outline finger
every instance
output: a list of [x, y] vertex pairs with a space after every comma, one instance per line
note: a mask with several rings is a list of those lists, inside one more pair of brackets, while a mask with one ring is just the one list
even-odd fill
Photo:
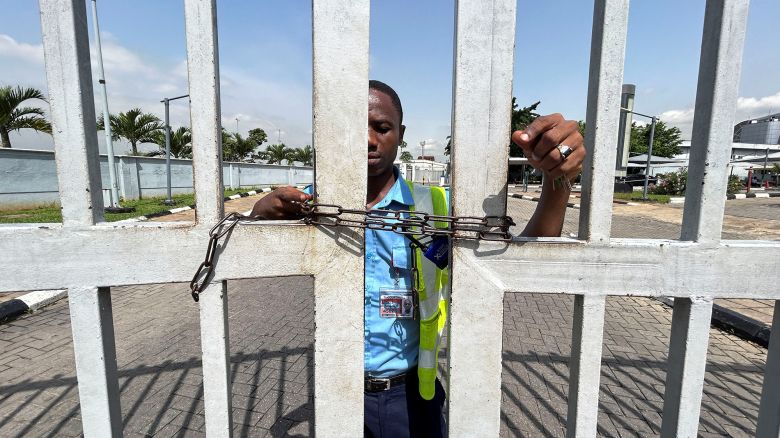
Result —
[[530, 144], [526, 141], [521, 141], [521, 137], [525, 131], [518, 130], [513, 132], [511, 136], [511, 141], [519, 147], [520, 147], [523, 152], [524, 156], [527, 158], [531, 156], [532, 150]]
[[577, 175], [581, 170], [587, 151], [583, 146], [579, 146], [563, 161], [559, 165], [548, 171], [548, 175], [553, 178], [556, 178], [564, 175], [571, 179]]
[[562, 161], [562, 157], [557, 147], [560, 144], [565, 144], [574, 149], [580, 142], [578, 139], [577, 123], [573, 121], [567, 121], [557, 125], [543, 134], [539, 139], [532, 153], [532, 158], [540, 162], [541, 169], [550, 169], [558, 165]]
[[527, 146], [532, 148], [540, 135], [552, 128], [565, 120], [561, 114], [556, 113], [551, 115], [541, 116], [537, 118], [522, 131], [520, 133], [517, 138], [518, 144], [520, 147]]
[[312, 199], [312, 196], [294, 188], [290, 187], [286, 187], [284, 188], [278, 189], [279, 191], [278, 195], [279, 199], [287, 203], [294, 202], [302, 203], [308, 200]]

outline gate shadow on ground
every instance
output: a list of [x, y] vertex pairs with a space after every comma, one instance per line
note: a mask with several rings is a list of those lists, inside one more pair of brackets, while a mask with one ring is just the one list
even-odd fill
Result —
[[[269, 430], [272, 436], [314, 436], [313, 397], [302, 403], [286, 395], [289, 386], [301, 384], [288, 376], [295, 363], [288, 358], [305, 356], [305, 390], [313, 395], [313, 345], [305, 347], [264, 350], [249, 354], [241, 352], [231, 356], [233, 391], [233, 413], [234, 433], [238, 436], [257, 435]], [[180, 361], [167, 361], [159, 365], [138, 367], [119, 371], [119, 379], [123, 413], [123, 424], [127, 435], [141, 434], [150, 435], [182, 436], [204, 435], [202, 362], [198, 357]], [[0, 386], [0, 406], [12, 396], [23, 396], [25, 400], [0, 418], [0, 428], [24, 411], [27, 425], [12, 431], [12, 436], [69, 436], [74, 430], [65, 427], [72, 419], [81, 416], [78, 403], [69, 409], [62, 410], [61, 402], [68, 396], [77, 394], [77, 382], [74, 375], [57, 375], [45, 380], [27, 379], [16, 384]], [[139, 418], [148, 421], [144, 428], [131, 427]], [[290, 429], [300, 424], [307, 424], [307, 434], [300, 434], [300, 428]], [[240, 372], [240, 368], [251, 369], [251, 373]], [[45, 415], [47, 424], [40, 424]], [[52, 418], [53, 412], [58, 412], [57, 418]], [[170, 382], [162, 386], [157, 382]], [[270, 363], [280, 365], [266, 367]]]
[[[571, 332], [571, 297], [542, 294], [508, 294], [505, 303], [504, 341], [502, 387], [502, 436], [565, 436], [567, 410]], [[626, 435], [657, 436], [660, 432], [665, 384], [669, 326], [666, 322], [671, 312], [650, 298], [610, 297], [607, 301], [599, 399], [598, 432], [599, 436], [622, 436]], [[763, 374], [762, 351], [757, 347], [713, 329], [710, 342], [699, 426], [699, 432], [708, 436], [752, 436], [755, 432]]]

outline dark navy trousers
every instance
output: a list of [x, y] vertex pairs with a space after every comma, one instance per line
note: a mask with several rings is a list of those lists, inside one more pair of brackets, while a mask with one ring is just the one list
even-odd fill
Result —
[[447, 438], [446, 422], [443, 412], [443, 408], [446, 398], [445, 391], [437, 378], [435, 394], [433, 400], [424, 400], [419, 393], [416, 372], [412, 372], [406, 383], [381, 392], [364, 393], [364, 437], [379, 438], [399, 438], [410, 437]]

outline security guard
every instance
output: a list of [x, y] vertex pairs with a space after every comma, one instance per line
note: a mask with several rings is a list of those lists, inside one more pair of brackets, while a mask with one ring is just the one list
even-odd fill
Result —
[[[446, 424], [442, 410], [445, 399], [444, 389], [436, 376], [439, 345], [448, 310], [448, 279], [446, 267], [442, 268], [411, 246], [406, 236], [389, 231], [366, 229], [365, 234], [365, 333], [364, 340], [365, 384], [364, 403], [365, 435], [371, 437], [446, 437]], [[368, 174], [366, 208], [397, 211], [414, 211], [440, 215], [448, 215], [447, 196], [442, 188], [414, 184], [403, 179], [393, 164], [404, 135], [403, 110], [398, 94], [385, 83], [373, 80], [369, 82], [367, 168]], [[526, 236], [560, 236], [569, 195], [568, 184], [553, 186], [554, 179], [577, 177], [586, 151], [576, 122], [565, 120], [558, 114], [538, 118], [524, 130], [512, 133], [512, 141], [522, 148], [532, 165], [547, 174], [537, 209], [522, 233]], [[311, 199], [311, 195], [291, 187], [275, 189], [255, 204], [251, 214], [267, 219], [285, 219], [300, 215], [300, 204]], [[419, 274], [413, 278], [412, 266], [418, 266]]]

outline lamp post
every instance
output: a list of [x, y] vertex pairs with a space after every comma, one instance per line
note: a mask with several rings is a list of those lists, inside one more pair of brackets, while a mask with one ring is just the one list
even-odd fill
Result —
[[175, 202], [172, 198], [171, 178], [170, 155], [170, 142], [171, 132], [169, 122], [169, 101], [180, 99], [190, 96], [188, 95], [183, 95], [172, 98], [165, 98], [160, 102], [164, 104], [165, 133], [166, 153], [166, 162], [167, 184], [167, 197], [162, 203], [166, 205], [175, 205]]
[[105, 137], [109, 176], [110, 195], [109, 206], [104, 211], [115, 213], [122, 213], [134, 211], [133, 207], [125, 208], [121, 207], [119, 203], [119, 195], [118, 191], [111, 129], [105, 77], [102, 56], [102, 51], [99, 28], [97, 12], [96, 0], [92, 0], [92, 13], [96, 50], [98, 62], [99, 83], [102, 94], [104, 130]]
[[[656, 116], [652, 116], [633, 111], [625, 108], [621, 108], [621, 111], [644, 117], [651, 119], [651, 127], [647, 155], [645, 174], [645, 178], [643, 190], [643, 200], [647, 200], [651, 159], [653, 148], [654, 137], [657, 118]], [[626, 129], [630, 129], [628, 126]]]

